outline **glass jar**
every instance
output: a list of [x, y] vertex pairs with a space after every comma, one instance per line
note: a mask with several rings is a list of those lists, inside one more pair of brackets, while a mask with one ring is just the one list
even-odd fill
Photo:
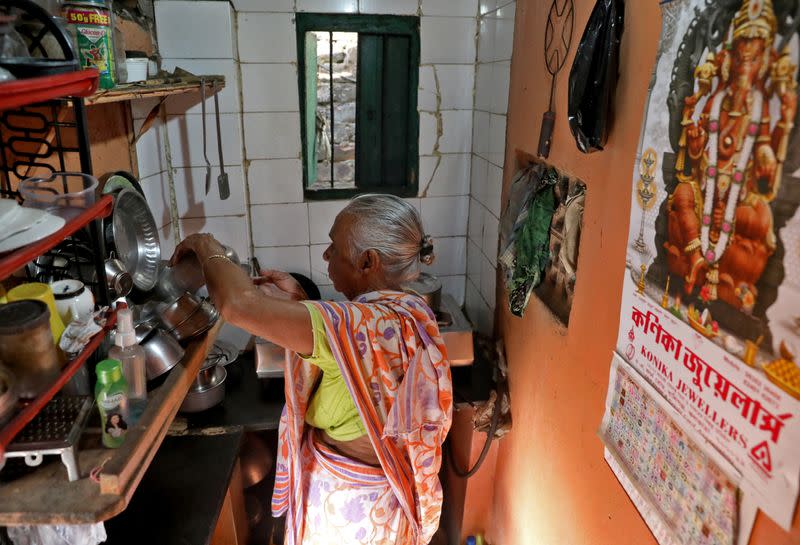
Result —
[[33, 398], [46, 389], [59, 374], [61, 366], [61, 361], [54, 343], [50, 325], [50, 312], [46, 303], [36, 300], [21, 300], [8, 303], [0, 306], [0, 360], [11, 369], [17, 380], [17, 391], [21, 398]]

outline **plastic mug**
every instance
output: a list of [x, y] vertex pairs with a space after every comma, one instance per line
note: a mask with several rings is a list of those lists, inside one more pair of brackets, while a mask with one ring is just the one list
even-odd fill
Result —
[[[50, 286], [54, 294], [56, 308], [64, 324], [67, 324], [79, 316], [84, 316], [93, 312], [94, 308], [94, 298], [92, 293], [85, 286], [81, 281], [72, 279], [66, 279], [51, 283]], [[79, 315], [74, 315], [76, 311]]]

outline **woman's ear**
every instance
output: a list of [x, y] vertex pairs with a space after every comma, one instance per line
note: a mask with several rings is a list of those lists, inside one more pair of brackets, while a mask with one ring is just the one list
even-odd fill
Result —
[[381, 265], [380, 255], [375, 249], [370, 249], [363, 252], [359, 258], [358, 263], [358, 269], [363, 274], [368, 274], [379, 270]]

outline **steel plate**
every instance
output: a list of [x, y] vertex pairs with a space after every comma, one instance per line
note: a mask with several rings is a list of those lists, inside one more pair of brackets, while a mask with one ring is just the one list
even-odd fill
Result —
[[152, 214], [144, 198], [134, 189], [124, 189], [115, 197], [112, 223], [114, 244], [119, 257], [132, 277], [134, 285], [140, 290], [147, 291], [153, 289], [157, 280], [161, 255], [160, 243], [157, 228]]

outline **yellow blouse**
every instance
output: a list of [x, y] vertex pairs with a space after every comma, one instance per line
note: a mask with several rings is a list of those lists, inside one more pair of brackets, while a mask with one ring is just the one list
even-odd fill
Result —
[[366, 434], [366, 430], [329, 345], [322, 316], [319, 310], [310, 303], [304, 303], [309, 310], [314, 334], [314, 348], [311, 356], [301, 356], [304, 360], [317, 366], [322, 370], [322, 378], [309, 404], [305, 418], [306, 423], [313, 427], [323, 429], [331, 438], [341, 441], [348, 441], [356, 439]]

